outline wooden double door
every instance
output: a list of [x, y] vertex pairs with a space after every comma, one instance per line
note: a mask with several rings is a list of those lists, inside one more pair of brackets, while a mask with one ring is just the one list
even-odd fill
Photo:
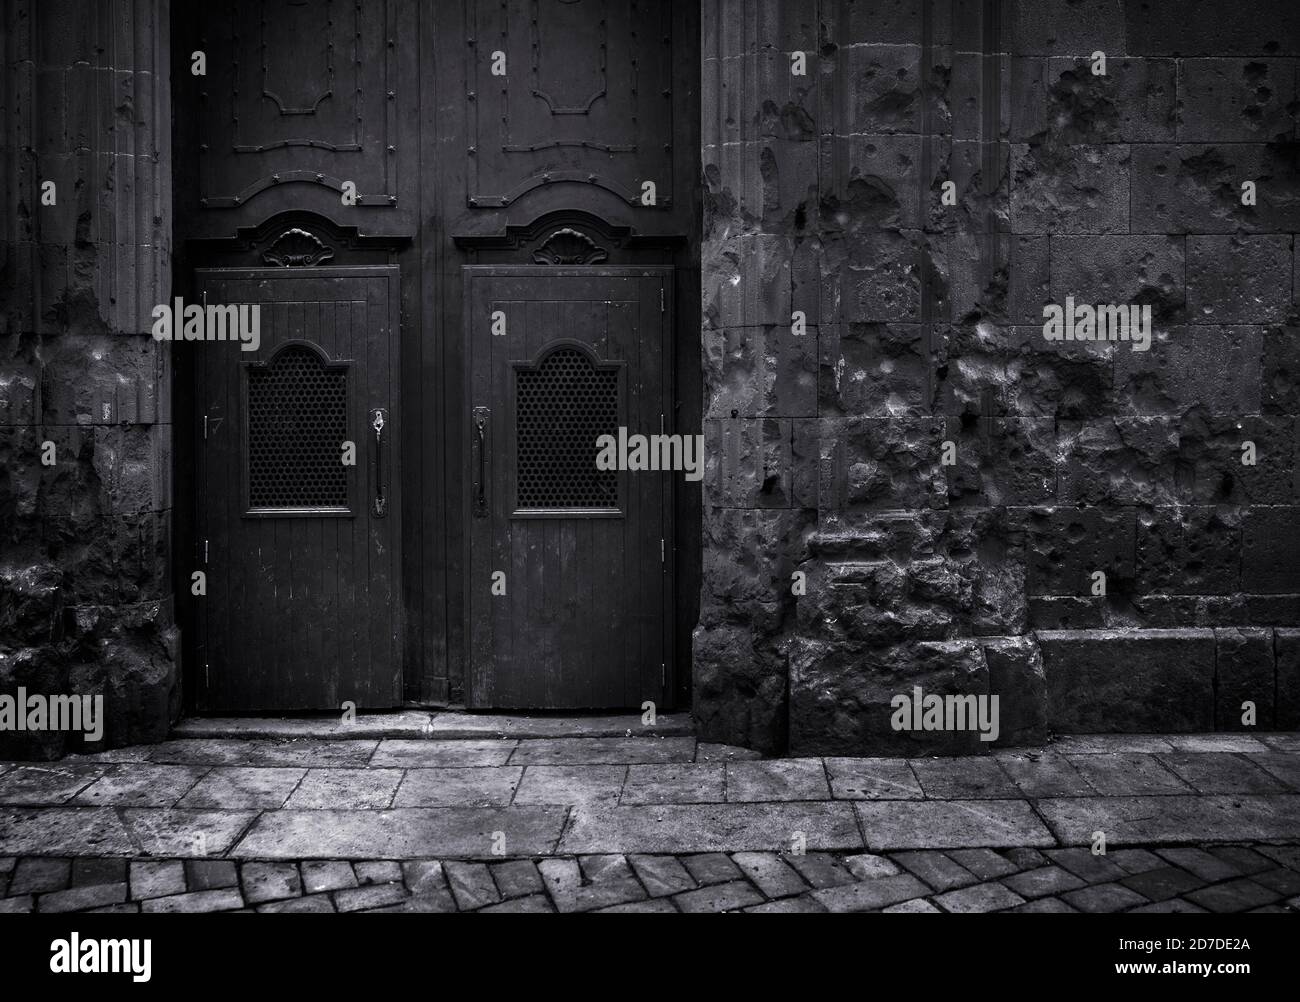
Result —
[[[466, 266], [464, 312], [469, 439], [461, 481], [467, 540], [464, 581], [467, 643], [466, 704], [482, 708], [635, 708], [647, 700], [666, 706], [671, 644], [671, 473], [597, 468], [598, 437], [670, 432], [671, 268]], [[393, 707], [402, 704], [401, 492], [405, 479], [441, 474], [404, 461], [400, 446], [398, 269], [390, 266], [199, 270], [195, 287], [205, 303], [255, 305], [261, 316], [257, 351], [229, 342], [195, 345], [204, 432], [199, 449], [199, 636], [198, 708], [211, 712]]]

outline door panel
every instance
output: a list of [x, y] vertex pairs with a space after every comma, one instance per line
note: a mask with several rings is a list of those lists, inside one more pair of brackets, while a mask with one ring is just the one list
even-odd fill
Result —
[[[466, 331], [471, 431], [467, 500], [470, 550], [466, 585], [470, 655], [467, 702], [476, 708], [636, 708], [647, 698], [665, 706], [669, 646], [666, 642], [670, 588], [663, 551], [669, 530], [670, 474], [597, 471], [595, 438], [601, 434], [659, 433], [667, 423], [670, 362], [666, 269], [475, 266], [466, 268]], [[504, 334], [492, 334], [493, 321], [504, 322]]]
[[[398, 270], [393, 266], [323, 268], [209, 269], [196, 271], [196, 288], [209, 304], [256, 304], [261, 307], [260, 348], [246, 353], [235, 342], [195, 344], [205, 438], [199, 443], [198, 560], [207, 577], [207, 595], [199, 599], [200, 710], [333, 710], [349, 699], [361, 707], [389, 707], [401, 704], [399, 557], [400, 527], [398, 405]], [[355, 466], [344, 463], [344, 442], [355, 444]]]

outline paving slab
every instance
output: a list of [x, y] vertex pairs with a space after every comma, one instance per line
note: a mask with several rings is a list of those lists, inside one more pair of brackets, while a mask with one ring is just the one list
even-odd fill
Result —
[[680, 860], [675, 856], [633, 855], [628, 857], [630, 864], [650, 895], [656, 897], [666, 896], [693, 889], [697, 886], [696, 882]]
[[1051, 865], [1028, 870], [1002, 878], [1002, 883], [1025, 899], [1031, 899], [1056, 895], [1086, 886], [1084, 880], [1060, 866]]
[[858, 758], [832, 757], [825, 759], [825, 766], [833, 796], [837, 799], [893, 800], [900, 799], [922, 799], [925, 794], [906, 760], [883, 758]]
[[244, 740], [222, 739], [183, 739], [166, 741], [154, 746], [148, 758], [155, 763], [260, 767], [360, 767], [366, 765], [378, 742], [373, 740]]
[[719, 803], [725, 801], [725, 765], [720, 761], [715, 763], [660, 763], [629, 766], [620, 801], [624, 805], [671, 803], [679, 804], [702, 803]]
[[934, 900], [944, 911], [957, 914], [983, 913], [1008, 909], [1025, 903], [1024, 898], [999, 882], [987, 882], [937, 895]]
[[904, 901], [923, 897], [930, 893], [930, 889], [910, 873], [864, 881], [812, 891], [812, 897], [831, 912], [854, 912], [876, 910]]
[[612, 807], [618, 803], [627, 769], [622, 765], [545, 766], [529, 765], [525, 770], [515, 794], [514, 803], [528, 805], [603, 805]]
[[685, 853], [693, 852], [789, 849], [798, 832], [803, 832], [809, 849], [864, 848], [850, 805], [814, 801], [810, 803], [627, 806], [604, 810], [576, 807], [572, 811], [571, 825], [561, 841], [561, 852]]
[[243, 908], [244, 903], [238, 891], [232, 888], [217, 890], [206, 890], [148, 900], [142, 903], [142, 911], [149, 913], [202, 913], [218, 911], [229, 911]]
[[1036, 799], [1046, 797], [1092, 796], [1098, 794], [1066, 756], [1051, 752], [998, 752], [995, 756], [1021, 796]]
[[712, 913], [741, 910], [747, 907], [764, 904], [764, 897], [748, 883], [742, 880], [713, 885], [682, 893], [673, 898], [673, 903], [684, 913]]
[[760, 889], [767, 898], [771, 899], [800, 894], [808, 890], [808, 886], [797, 872], [784, 862], [780, 855], [772, 852], [738, 852], [733, 855], [733, 860], [751, 882]]
[[1293, 790], [1300, 792], [1300, 755], [1295, 753], [1277, 752], [1248, 755], [1249, 760], [1263, 769]]
[[369, 765], [373, 767], [422, 768], [441, 767], [504, 766], [517, 744], [512, 740], [495, 740], [434, 741], [393, 739], [381, 741], [370, 758]]
[[706, 742], [697, 742], [695, 761], [701, 763], [714, 763], [732, 761], [757, 760], [763, 758], [762, 753], [756, 750], [727, 744]]
[[926, 797], [933, 799], [1004, 799], [1021, 797], [1020, 791], [998, 764], [998, 760], [992, 757], [971, 757], [967, 758], [945, 758], [913, 759], [909, 761]]
[[36, 911], [43, 913], [61, 913], [86, 910], [112, 904], [124, 903], [127, 899], [127, 886], [125, 882], [120, 883], [71, 888], [66, 890], [43, 895], [37, 898]]
[[306, 770], [297, 768], [245, 767], [214, 767], [177, 804], [178, 808], [189, 809], [217, 808], [222, 809], [277, 809], [282, 807], [306, 774]]
[[694, 760], [695, 742], [692, 737], [633, 737], [629, 738], [576, 738], [532, 739], [520, 741], [509, 761], [513, 765], [585, 765], [669, 762], [690, 762]]
[[71, 799], [73, 804], [91, 806], [171, 807], [188, 793], [210, 769], [206, 766], [158, 765], [145, 763], [133, 763], [116, 766]]
[[180, 860], [134, 860], [130, 862], [129, 879], [130, 897], [136, 900], [184, 893], [186, 889], [184, 866]]
[[932, 851], [910, 851], [899, 853], [893, 857], [894, 861], [920, 878], [935, 891], [944, 892], [981, 882], [981, 879], [942, 852]]
[[255, 810], [203, 810], [172, 808], [131, 808], [121, 811], [131, 834], [144, 854], [155, 856], [188, 856], [193, 857], [222, 855], [248, 827], [257, 815]]
[[1261, 741], [1250, 735], [1227, 733], [1217, 734], [1172, 734], [1164, 737], [1176, 751], [1199, 753], [1261, 753], [1269, 750]]
[[1039, 801], [1037, 807], [1063, 845], [1089, 845], [1093, 831], [1105, 831], [1108, 845], [1250, 841], [1277, 841], [1294, 839], [1300, 828], [1300, 794], [1269, 796], [1161, 796], [1057, 799]]
[[645, 899], [647, 894], [623, 856], [618, 854], [610, 854], [582, 860], [568, 859], [545, 859], [538, 864], [538, 870], [559, 912], [586, 911]]
[[512, 860], [491, 865], [490, 870], [494, 881], [503, 898], [522, 897], [544, 891], [543, 883], [535, 863], [530, 860]]
[[119, 817], [112, 808], [16, 808], [0, 808], [0, 853], [13, 856], [83, 855], [131, 856], [137, 853], [136, 847]]
[[725, 852], [710, 852], [683, 856], [681, 861], [697, 885], [704, 886], [737, 880], [743, 877], [742, 871]]
[[0, 776], [0, 804], [13, 805], [60, 805], [67, 802], [102, 776], [107, 766], [75, 764], [71, 765], [43, 765], [16, 765]]
[[[236, 858], [292, 859], [301, 858], [372, 859], [410, 859], [434, 856], [492, 858], [494, 846], [502, 846], [506, 855], [545, 855], [554, 852], [567, 812], [563, 807], [516, 807], [494, 808], [452, 807], [448, 808], [396, 808], [379, 811], [287, 810], [263, 813], [249, 831], [228, 854]], [[495, 832], [504, 833], [504, 842], [493, 839]]]
[[1159, 752], [1170, 752], [1175, 749], [1166, 735], [1117, 734], [1102, 734], [1098, 735], [1065, 735], [1058, 738], [1051, 746], [1052, 750], [1061, 754], [1104, 754], [1127, 753], [1152, 754]]
[[352, 867], [346, 861], [304, 861], [300, 868], [305, 891], [308, 895], [357, 886], [357, 881]]
[[65, 889], [71, 884], [71, 860], [63, 858], [51, 858], [29, 857], [20, 861], [16, 868], [8, 890], [9, 895], [30, 893], [37, 894], [46, 893]]
[[786, 858], [790, 865], [814, 888], [826, 888], [851, 883], [855, 880], [855, 875], [839, 859], [827, 852], [813, 852], [795, 853], [791, 852]]
[[1056, 846], [1056, 841], [1026, 802], [1017, 800], [973, 800], [969, 801], [938, 801], [856, 802], [854, 806], [860, 819], [868, 848], [875, 852], [884, 849], [934, 849], [1021, 846]]
[[506, 806], [511, 802], [523, 773], [522, 767], [448, 767], [411, 769], [407, 770], [392, 802], [393, 807], [475, 807]]
[[1100, 796], [1132, 796], [1162, 794], [1182, 794], [1193, 792], [1191, 787], [1163, 765], [1155, 754], [1117, 753], [1109, 756], [1087, 755], [1070, 755], [1070, 762], [1096, 791]]
[[278, 863], [256, 861], [243, 864], [240, 874], [245, 903], [256, 904], [303, 896], [303, 884], [296, 864], [290, 862]]
[[831, 795], [821, 759], [789, 759], [779, 760], [730, 762], [726, 764], [726, 798], [729, 802], [796, 801], [829, 800]]
[[1291, 792], [1288, 786], [1249, 759], [1239, 754], [1223, 752], [1175, 752], [1155, 756], [1164, 766], [1192, 788], [1203, 794], [1258, 793], [1284, 793]]
[[335, 768], [309, 770], [294, 790], [285, 806], [292, 809], [362, 809], [383, 808], [389, 806], [403, 774], [402, 770], [379, 768], [375, 769]]
[[442, 866], [449, 888], [460, 910], [472, 910], [495, 904], [501, 900], [502, 896], [487, 865], [482, 863], [458, 861], [448, 861]]

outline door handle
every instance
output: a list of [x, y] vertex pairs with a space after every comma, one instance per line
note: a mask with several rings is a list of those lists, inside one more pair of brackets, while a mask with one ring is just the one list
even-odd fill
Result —
[[371, 413], [371, 427], [374, 433], [375, 461], [375, 496], [373, 500], [373, 514], [377, 517], [384, 517], [388, 503], [385, 489], [383, 459], [383, 433], [387, 425], [387, 411], [383, 408], [374, 408]]
[[488, 516], [488, 509], [486, 493], [486, 478], [487, 426], [491, 411], [485, 407], [476, 407], [473, 412], [473, 423], [477, 453], [477, 472], [474, 490], [474, 516], [482, 518]]

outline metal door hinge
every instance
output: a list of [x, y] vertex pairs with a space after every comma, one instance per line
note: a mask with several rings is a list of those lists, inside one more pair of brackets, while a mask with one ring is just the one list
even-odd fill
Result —
[[209, 543], [208, 539], [204, 539], [203, 544], [203, 560], [205, 567], [209, 561]]
[[665, 312], [665, 291], [662, 285], [660, 291], [660, 299], [661, 313]]
[[661, 687], [666, 688], [666, 664], [661, 662]]
[[203, 438], [205, 442], [208, 438], [208, 415], [205, 413], [203, 416]]
[[661, 556], [661, 564], [666, 562], [666, 555], [665, 541], [662, 537], [660, 542]]

